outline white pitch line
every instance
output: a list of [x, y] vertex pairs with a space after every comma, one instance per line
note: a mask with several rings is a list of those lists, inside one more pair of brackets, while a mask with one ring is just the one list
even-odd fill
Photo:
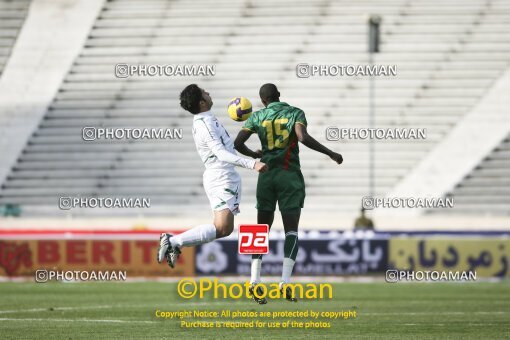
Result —
[[126, 320], [104, 319], [68, 319], [36, 318], [0, 318], [0, 321], [36, 321], [47, 322], [51, 321], [58, 322], [82, 322], [105, 323], [158, 323], [157, 321], [153, 321], [131, 320]]
[[[125, 308], [138, 308], [149, 307], [146, 305], [119, 305], [117, 306], [103, 305], [91, 306], [67, 307], [53, 307], [50, 311], [50, 308], [37, 308], [31, 309], [9, 310], [0, 310], [0, 314], [25, 313], [51, 311], [65, 311], [95, 309]], [[469, 314], [486, 315], [499, 315], [508, 314], [508, 312], [502, 311], [486, 311], [464, 312], [454, 312], [456, 311], [448, 312], [365, 312], [359, 311], [360, 315], [409, 315], [413, 316], [418, 315], [465, 315]], [[196, 306], [209, 306], [222, 303], [221, 301], [211, 301], [207, 302], [185, 302], [181, 304], [181, 307]], [[157, 306], [159, 307], [152, 308], [155, 310], [164, 310], [166, 307]]]
[[[114, 306], [108, 305], [100, 305], [98, 306], [89, 306], [67, 307], [59, 307], [37, 308], [28, 309], [10, 310], [0, 310], [0, 314], [26, 313], [37, 312], [45, 312], [62, 311], [85, 310], [103, 309], [118, 308], [140, 308], [151, 307], [147, 305], [118, 305]], [[180, 304], [180, 308], [185, 308], [189, 306], [209, 306], [219, 304], [223, 304], [223, 301], [211, 301], [207, 302], [184, 302]], [[170, 307], [160, 306], [152, 308], [155, 310], [163, 310]]]
[[59, 307], [37, 308], [30, 309], [10, 310], [0, 310], [0, 314], [22, 313], [27, 312], [27, 313], [32, 312], [56, 311], [77, 310], [95, 309], [99, 309], [112, 308], [112, 306], [108, 306], [102, 305], [104, 306], [91, 306], [69, 307]]

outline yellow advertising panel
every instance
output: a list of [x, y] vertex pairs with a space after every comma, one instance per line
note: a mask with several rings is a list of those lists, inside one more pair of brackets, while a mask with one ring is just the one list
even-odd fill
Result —
[[42, 269], [51, 270], [102, 271], [126, 271], [127, 277], [178, 276], [194, 276], [194, 248], [183, 248], [175, 269], [170, 269], [166, 262], [159, 264], [156, 260], [156, 253], [159, 241], [155, 240], [111, 240], [107, 239], [95, 240], [87, 240], [73, 239], [71, 240], [0, 240], [0, 276], [33, 276], [35, 271]]
[[433, 238], [413, 237], [411, 238], [391, 238], [389, 246], [389, 266], [398, 270], [411, 271], [420, 271], [424, 270], [437, 271], [476, 271], [478, 277], [510, 277], [510, 240], [503, 238]]

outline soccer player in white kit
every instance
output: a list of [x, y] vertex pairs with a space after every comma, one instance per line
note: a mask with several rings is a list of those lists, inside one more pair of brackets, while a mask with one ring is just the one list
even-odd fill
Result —
[[[239, 156], [235, 152], [233, 143], [226, 130], [210, 110], [213, 104], [210, 94], [194, 84], [190, 84], [180, 93], [180, 103], [182, 108], [194, 115], [193, 126], [193, 136], [198, 153], [206, 167], [203, 177], [203, 184], [214, 214], [214, 223], [199, 225], [178, 235], [173, 235], [169, 233], [161, 233], [157, 259], [161, 263], [165, 257], [169, 265], [173, 268], [180, 253], [180, 248], [202, 244], [230, 235], [234, 227], [234, 216], [238, 214], [241, 195], [241, 178], [234, 167], [238, 166], [262, 172], [267, 171], [267, 166], [261, 162]], [[253, 152], [253, 158], [261, 157], [261, 153]]]

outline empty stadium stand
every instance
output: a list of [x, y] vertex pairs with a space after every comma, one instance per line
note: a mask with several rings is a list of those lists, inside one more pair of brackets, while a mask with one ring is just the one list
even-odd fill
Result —
[[15, 1], [9, 0], [1, 0], [0, 3], [0, 77], [3, 72], [5, 66], [9, 58], [12, 47], [21, 28], [28, 11], [30, 0], [19, 0]]
[[[501, 0], [445, 1], [370, 0], [350, 1], [248, 1], [220, 0], [216, 1], [114, 0], [106, 2], [82, 51], [72, 66], [52, 104], [0, 190], [0, 204], [13, 203], [21, 205], [24, 216], [65, 214], [57, 208], [60, 196], [121, 196], [151, 197], [152, 208], [147, 210], [108, 210], [82, 209], [71, 214], [86, 216], [96, 214], [137, 214], [175, 216], [209, 210], [201, 179], [203, 167], [195, 151], [190, 131], [192, 117], [179, 107], [178, 94], [188, 83], [198, 83], [212, 94], [216, 114], [234, 137], [242, 125], [227, 118], [224, 108], [232, 96], [247, 96], [259, 109], [258, 89], [264, 82], [275, 82], [279, 87], [285, 101], [306, 111], [311, 135], [344, 155], [345, 163], [339, 167], [324, 156], [302, 148], [302, 165], [307, 185], [307, 212], [323, 215], [359, 209], [361, 197], [368, 193], [368, 140], [325, 141], [326, 127], [366, 127], [368, 123], [368, 97], [369, 79], [365, 77], [296, 77], [296, 64], [367, 64], [367, 15], [379, 14], [383, 19], [381, 52], [375, 56], [375, 63], [397, 65], [398, 77], [379, 77], [375, 80], [376, 127], [427, 128], [427, 140], [381, 140], [376, 142], [376, 195], [383, 196], [419, 162], [479, 100], [510, 64], [510, 3]], [[109, 140], [90, 142], [82, 141], [82, 127], [160, 127], [183, 128], [183, 140]], [[114, 65], [121, 64], [215, 64], [215, 77], [143, 77], [115, 78]], [[254, 202], [256, 174], [239, 169], [243, 179], [243, 204], [247, 210]], [[458, 195], [468, 194], [470, 180], [456, 191]], [[487, 206], [473, 201], [477, 209], [484, 212]], [[489, 167], [476, 172], [489, 173], [494, 170]]]
[[510, 215], [510, 135], [496, 148], [465, 178], [452, 190], [451, 195], [455, 197], [455, 212], [458, 214], [474, 214], [482, 212], [486, 214]]

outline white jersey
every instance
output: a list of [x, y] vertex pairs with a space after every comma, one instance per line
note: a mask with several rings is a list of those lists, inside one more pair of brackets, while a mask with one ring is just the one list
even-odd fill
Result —
[[250, 169], [253, 169], [255, 165], [255, 160], [245, 158], [237, 155], [234, 149], [233, 143], [225, 128], [210, 111], [195, 114], [193, 124], [193, 136], [197, 150], [207, 170], [213, 169], [218, 170], [222, 170], [226, 172], [235, 171], [233, 167], [238, 166]]
[[232, 141], [226, 130], [211, 112], [207, 111], [195, 115], [193, 123], [193, 136], [197, 150], [206, 168], [203, 178], [204, 187], [210, 202], [211, 208], [216, 211], [228, 208], [235, 216], [239, 211], [239, 207], [241, 196], [241, 179], [234, 166], [239, 166], [250, 169], [255, 168], [255, 160], [245, 158], [237, 155]]

